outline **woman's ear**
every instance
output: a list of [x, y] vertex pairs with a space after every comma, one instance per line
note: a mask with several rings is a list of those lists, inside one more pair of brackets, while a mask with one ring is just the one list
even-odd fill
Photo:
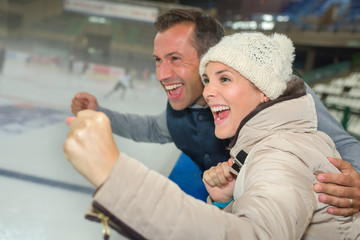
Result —
[[262, 92], [261, 103], [269, 102], [267, 101], [271, 100], [263, 93]]

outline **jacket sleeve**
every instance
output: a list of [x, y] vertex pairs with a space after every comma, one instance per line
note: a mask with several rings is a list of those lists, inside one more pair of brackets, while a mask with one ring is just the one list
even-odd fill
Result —
[[170, 134], [167, 127], [166, 118], [166, 110], [158, 115], [148, 116], [150, 115], [126, 114], [112, 111], [108, 109], [102, 107], [98, 107], [98, 111], [105, 113], [109, 118], [111, 122], [111, 126], [114, 133], [119, 136], [131, 139], [135, 141], [141, 142], [164, 143], [168, 143], [172, 141]]
[[327, 110], [320, 100], [306, 83], [306, 89], [307, 93], [311, 94], [314, 100], [317, 113], [318, 121], [318, 130], [327, 133], [334, 142], [343, 160], [350, 162], [355, 169], [360, 173], [360, 142], [353, 137], [348, 134], [341, 125]]
[[[269, 239], [273, 236], [278, 236], [272, 239], [295, 239], [291, 237], [282, 237], [293, 235], [299, 236], [307, 226], [310, 220], [314, 204], [314, 198], [313, 193], [307, 193], [303, 196], [303, 192], [297, 193], [289, 190], [275, 189], [270, 197], [275, 197], [278, 202], [268, 204], [266, 199], [254, 195], [261, 183], [267, 185], [266, 179], [262, 179], [255, 185], [251, 184], [252, 188], [250, 194], [246, 195], [244, 200], [234, 203], [238, 209], [245, 208], [243, 212], [239, 211], [232, 213], [225, 212], [212, 205], [207, 204], [184, 193], [177, 185], [158, 173], [150, 170], [139, 162], [121, 153], [119, 158], [110, 176], [94, 196], [93, 204], [96, 208], [109, 216], [111, 221], [117, 224], [116, 229], [121, 229], [120, 233], [135, 239], [248, 239]], [[292, 215], [286, 210], [280, 211], [283, 204], [297, 210], [290, 212], [297, 215]], [[279, 181], [288, 180], [292, 175], [278, 179]], [[266, 173], [271, 179], [279, 176]], [[300, 224], [300, 231], [293, 230]], [[268, 216], [272, 213], [281, 217]], [[278, 218], [282, 219], [281, 223], [277, 222]], [[280, 195], [287, 192], [286, 197]], [[281, 232], [286, 228], [286, 233]]]

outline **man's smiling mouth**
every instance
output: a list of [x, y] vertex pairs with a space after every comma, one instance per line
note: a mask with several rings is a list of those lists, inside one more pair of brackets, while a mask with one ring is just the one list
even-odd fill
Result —
[[165, 90], [169, 91], [172, 90], [176, 89], [182, 86], [184, 84], [175, 84], [171, 85], [164, 85]]

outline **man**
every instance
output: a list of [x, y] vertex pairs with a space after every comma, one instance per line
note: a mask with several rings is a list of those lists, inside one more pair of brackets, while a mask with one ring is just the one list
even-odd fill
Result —
[[[99, 106], [95, 97], [87, 93], [77, 93], [72, 101], [72, 112], [76, 115], [81, 110], [90, 109], [104, 112], [110, 119], [112, 129], [114, 133], [137, 141], [163, 143], [174, 142], [177, 147], [191, 158], [199, 167], [203, 171], [220, 162], [227, 161], [229, 155], [226, 150], [227, 142], [217, 139], [214, 134], [214, 128], [213, 117], [202, 96], [203, 86], [198, 71], [200, 59], [210, 47], [216, 44], [224, 35], [224, 31], [221, 25], [213, 18], [197, 10], [188, 10], [174, 9], [160, 16], [154, 25], [158, 32], [154, 40], [154, 59], [156, 63], [156, 74], [168, 97], [168, 104], [166, 110], [158, 116], [143, 116], [132, 114], [126, 114], [116, 113]], [[351, 215], [359, 210], [349, 207], [349, 198], [356, 198], [354, 202], [360, 199], [360, 175], [350, 166], [340, 162], [342, 174], [319, 174], [318, 181], [325, 183], [333, 183], [339, 185], [317, 184], [313, 187], [315, 191], [325, 193], [319, 196], [320, 201], [335, 206], [328, 209], [329, 213], [337, 215]], [[348, 135], [328, 112], [311, 90], [308, 87], [308, 92], [312, 94], [315, 99], [319, 122], [319, 130], [324, 131], [333, 139], [342, 157], [360, 171], [360, 163], [358, 159], [360, 152], [360, 143]]]

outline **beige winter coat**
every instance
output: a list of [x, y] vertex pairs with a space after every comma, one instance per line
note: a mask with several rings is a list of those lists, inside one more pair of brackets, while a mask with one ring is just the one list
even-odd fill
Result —
[[334, 145], [328, 136], [316, 130], [317, 122], [313, 99], [310, 95], [278, 103], [259, 112], [243, 125], [235, 146], [230, 150], [233, 157], [241, 150], [249, 154], [237, 178], [234, 194], [234, 201], [231, 208], [231, 213], [221, 210], [214, 206], [195, 199], [181, 191], [178, 186], [156, 172], [152, 171], [136, 160], [122, 153], [109, 178], [94, 196], [92, 213], [95, 219], [100, 211], [110, 218], [110, 225], [130, 238], [139, 239], [177, 239], [181, 240], [196, 239], [262, 239], [360, 239], [360, 223], [357, 215], [350, 217], [333, 216], [326, 213], [327, 205], [317, 202], [317, 194], [313, 192], [313, 185], [316, 181], [315, 177], [318, 172], [339, 172], [327, 161], [326, 156], [339, 157]]

